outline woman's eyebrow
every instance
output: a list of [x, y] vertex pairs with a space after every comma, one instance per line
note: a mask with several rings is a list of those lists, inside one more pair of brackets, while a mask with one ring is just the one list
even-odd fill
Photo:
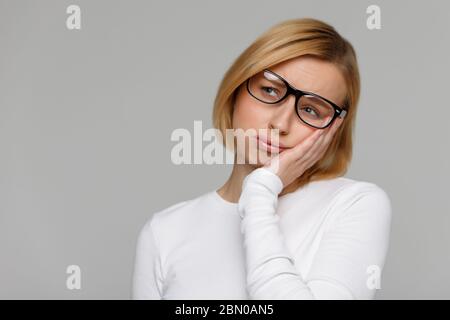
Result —
[[274, 74], [276, 74], [277, 73], [266, 72], [268, 71], [264, 72], [264, 78], [271, 81], [276, 81], [282, 83], [284, 82]]
[[[304, 92], [312, 94], [320, 98], [331, 101], [333, 101], [313, 91], [311, 91], [300, 89], [296, 86], [295, 86], [284, 76], [280, 74], [269, 69], [267, 69], [271, 72], [264, 72], [265, 75], [266, 73], [270, 76], [271, 80], [272, 78], [277, 81], [281, 83], [283, 83], [282, 80], [275, 76], [273, 75], [275, 74], [287, 81], [289, 85], [298, 90], [304, 91]], [[274, 74], [271, 74], [272, 73]]]

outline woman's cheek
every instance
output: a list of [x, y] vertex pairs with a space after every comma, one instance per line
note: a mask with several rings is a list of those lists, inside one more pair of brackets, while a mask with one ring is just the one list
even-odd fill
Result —
[[233, 114], [233, 120], [234, 128], [241, 128], [245, 130], [251, 128], [256, 129], [261, 127], [258, 120], [260, 115], [260, 111], [257, 106], [255, 106], [250, 103], [246, 103], [243, 101], [237, 104]]
[[233, 127], [235, 131], [234, 144], [236, 151], [238, 155], [238, 163], [242, 164], [242, 161], [249, 164], [250, 159], [255, 157], [250, 155], [256, 153], [249, 148], [250, 144], [248, 134], [249, 134], [248, 129], [256, 129], [257, 127], [254, 123], [254, 118], [252, 117], [252, 113], [246, 105], [241, 104], [237, 104], [233, 113]]

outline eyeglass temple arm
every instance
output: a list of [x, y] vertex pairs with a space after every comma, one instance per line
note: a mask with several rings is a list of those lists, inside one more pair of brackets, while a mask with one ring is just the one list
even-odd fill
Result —
[[340, 118], [344, 118], [346, 116], [347, 112], [344, 108], [340, 113], [339, 116]]

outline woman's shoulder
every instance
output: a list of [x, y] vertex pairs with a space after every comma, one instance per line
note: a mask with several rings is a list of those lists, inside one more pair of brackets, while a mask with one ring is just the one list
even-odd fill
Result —
[[387, 192], [379, 185], [373, 182], [363, 180], [359, 180], [342, 176], [331, 178], [332, 179], [315, 180], [296, 191], [292, 194], [300, 194], [298, 195], [307, 194], [315, 197], [319, 197], [324, 200], [326, 199], [329, 201], [338, 199], [359, 197], [363, 194], [379, 194], [388, 198]]
[[363, 180], [357, 180], [352, 178], [344, 177], [339, 177], [338, 179], [340, 182], [340, 187], [338, 190], [338, 196], [343, 197], [352, 197], [365, 195], [369, 194], [382, 196], [388, 198], [389, 198], [387, 191], [380, 185], [374, 182]]
[[347, 177], [342, 176], [329, 179], [319, 180], [313, 181], [306, 186], [307, 190], [319, 191], [338, 197], [344, 197], [353, 196], [364, 193], [381, 193], [387, 196], [387, 192], [379, 185], [373, 182], [363, 180], [359, 180]]
[[[384, 215], [386, 218], [390, 218], [392, 210], [391, 209], [391, 199], [386, 189], [377, 183], [364, 180], [359, 180], [346, 177], [339, 177], [328, 182], [334, 185], [335, 192], [334, 193], [331, 208], [340, 211], [343, 216], [347, 212], [375, 212], [380, 217]], [[347, 210], [351, 208], [353, 210]]]
[[202, 204], [209, 194], [209, 192], [195, 197], [186, 199], [175, 203], [168, 206], [160, 210], [150, 213], [145, 223], [144, 227], [148, 227], [151, 225], [153, 229], [157, 224], [159, 228], [160, 227], [166, 225], [170, 225], [173, 229], [178, 225], [181, 227], [187, 223], [195, 223], [194, 215], [201, 209]]
[[291, 195], [288, 194], [283, 205], [292, 205], [298, 201], [309, 203], [313, 205], [319, 205], [331, 216], [344, 216], [356, 211], [364, 212], [376, 211], [381, 218], [384, 214], [385, 218], [389, 218], [391, 214], [391, 200], [388, 194], [383, 187], [376, 183], [364, 180], [359, 180], [348, 177], [341, 176], [333, 178], [313, 181], [296, 191]]

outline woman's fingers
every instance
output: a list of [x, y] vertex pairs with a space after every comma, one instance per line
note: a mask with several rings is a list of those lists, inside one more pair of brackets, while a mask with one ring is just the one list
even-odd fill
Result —
[[[316, 130], [315, 132], [296, 146], [290, 150], [288, 154], [286, 154], [286, 157], [292, 158], [293, 161], [296, 161], [304, 156], [309, 149], [314, 145], [321, 136], [323, 134], [323, 130]], [[285, 153], [287, 152], [282, 152]]]
[[312, 147], [307, 150], [303, 156], [298, 159], [297, 158], [297, 162], [306, 162], [310, 159], [314, 157], [320, 149], [324, 147], [325, 142], [324, 142], [328, 134], [329, 130], [322, 130], [324, 131], [322, 134], [312, 146]]
[[323, 155], [332, 139], [338, 128], [342, 122], [342, 118], [337, 118], [335, 122], [333, 123], [331, 127], [326, 129], [324, 134], [317, 141], [306, 153], [303, 157], [298, 160], [308, 162], [312, 161], [313, 163], [317, 161]]
[[[282, 152], [265, 163], [264, 166], [267, 167], [277, 174], [282, 174], [281, 170], [292, 170], [299, 173], [301, 175], [303, 171], [316, 162], [324, 153], [338, 128], [342, 122], [342, 118], [337, 118], [333, 123], [331, 127], [324, 129], [318, 129], [311, 135], [296, 146], [289, 150]], [[282, 162], [285, 165], [281, 166]]]

